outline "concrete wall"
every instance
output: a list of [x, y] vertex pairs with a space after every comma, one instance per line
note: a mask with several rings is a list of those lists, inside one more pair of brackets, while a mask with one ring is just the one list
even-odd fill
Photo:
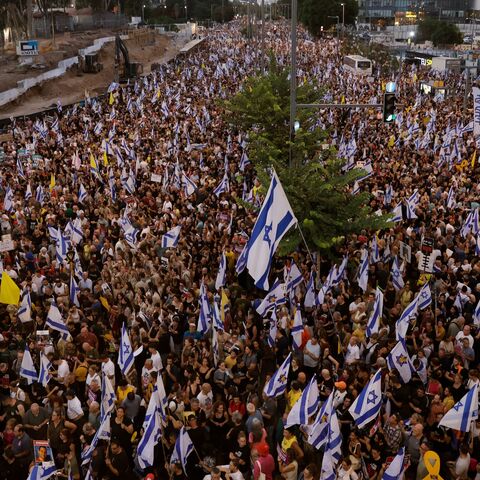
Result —
[[[31, 88], [45, 81], [60, 77], [65, 74], [67, 70], [78, 63], [78, 55], [67, 59], [61, 60], [55, 69], [45, 72], [35, 77], [25, 79], [17, 82], [17, 87], [0, 93], [0, 106], [7, 104], [18, 98]], [[115, 41], [115, 37], [105, 37], [94, 40], [94, 44], [84, 49], [79, 50], [79, 55], [83, 55], [93, 53], [101, 49], [105, 43], [111, 42]], [[128, 40], [128, 35], [124, 35], [120, 37], [124, 40]]]

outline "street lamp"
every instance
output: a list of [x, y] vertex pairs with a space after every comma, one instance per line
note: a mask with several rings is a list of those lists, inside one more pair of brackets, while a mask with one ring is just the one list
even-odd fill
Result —
[[144, 4], [142, 4], [142, 22], [145, 23], [144, 8], [145, 10], [146, 5]]
[[342, 9], [342, 30], [344, 29], [345, 23], [345, 3], [341, 3]]

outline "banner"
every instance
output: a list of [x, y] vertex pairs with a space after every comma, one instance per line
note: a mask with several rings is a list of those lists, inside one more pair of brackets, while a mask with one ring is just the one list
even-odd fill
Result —
[[476, 87], [473, 87], [472, 90], [474, 101], [474, 136], [476, 137], [480, 135], [480, 88]]

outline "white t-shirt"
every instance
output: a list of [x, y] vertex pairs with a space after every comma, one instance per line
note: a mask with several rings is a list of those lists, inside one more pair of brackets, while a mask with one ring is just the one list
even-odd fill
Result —
[[63, 380], [70, 372], [69, 366], [67, 361], [65, 360], [61, 360], [61, 362], [59, 366], [58, 367], [58, 373], [59, 383], [63, 383]]
[[112, 386], [115, 387], [115, 366], [111, 359], [109, 359], [106, 363], [102, 363], [102, 373], [107, 376], [108, 376], [112, 383]]
[[203, 392], [200, 392], [197, 396], [198, 401], [199, 399], [200, 407], [204, 410], [207, 405], [211, 405], [212, 403], [213, 397], [213, 393], [210, 391], [209, 393], [205, 395]]
[[80, 400], [76, 397], [75, 396], [72, 400], [68, 400], [67, 403], [67, 416], [69, 419], [73, 419], [81, 415], [83, 416], [84, 413], [82, 409]]
[[360, 358], [360, 349], [358, 345], [351, 346], [353, 345], [349, 344], [347, 348], [347, 351], [345, 357], [345, 363], [349, 364], [359, 360]]
[[[305, 347], [304, 352], [304, 365], [308, 367], [317, 367], [319, 362], [320, 352], [321, 350], [320, 345], [317, 341], [317, 345], [313, 345], [312, 341], [310, 340], [309, 339]], [[311, 357], [305, 353], [306, 349], [307, 350], [319, 359], [315, 360]]]
[[160, 354], [159, 355], [158, 351], [150, 356], [153, 363], [153, 367], [155, 371], [159, 371], [163, 369], [163, 366]]
[[467, 338], [469, 342], [469, 347], [472, 348], [473, 348], [474, 342], [473, 336], [471, 335], [464, 335], [463, 331], [459, 331], [461, 332], [458, 332], [455, 338], [456, 343], [461, 343], [463, 339], [463, 338]]

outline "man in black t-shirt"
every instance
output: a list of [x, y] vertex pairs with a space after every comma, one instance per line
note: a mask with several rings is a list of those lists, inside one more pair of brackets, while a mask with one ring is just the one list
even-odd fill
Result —
[[110, 450], [107, 454], [105, 462], [107, 467], [108, 477], [111, 479], [134, 480], [136, 477], [131, 470], [128, 456], [124, 450], [116, 440], [112, 440], [110, 444]]
[[365, 454], [363, 458], [364, 460], [366, 469], [368, 474], [368, 478], [371, 480], [379, 480], [380, 478], [379, 474], [380, 474], [384, 460], [379, 450], [373, 447], [372, 447], [369, 454]]

